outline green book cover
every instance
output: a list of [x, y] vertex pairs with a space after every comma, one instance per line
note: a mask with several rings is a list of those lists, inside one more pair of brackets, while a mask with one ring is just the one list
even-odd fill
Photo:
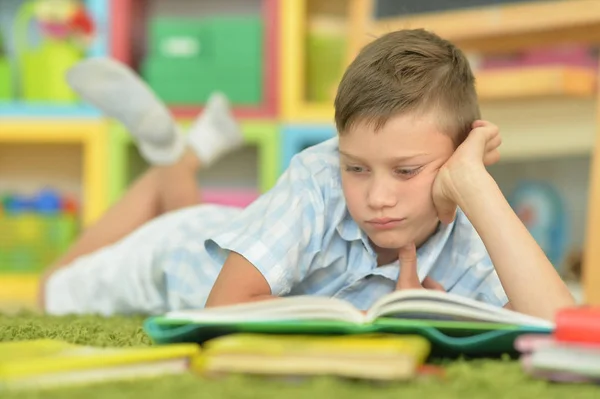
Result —
[[393, 293], [381, 299], [368, 312], [361, 312], [348, 303], [334, 298], [299, 296], [223, 307], [171, 312], [161, 316], [149, 317], [144, 324], [144, 329], [155, 343], [162, 344], [185, 342], [203, 343], [216, 337], [236, 333], [312, 335], [335, 335], [380, 333], [421, 335], [431, 342], [433, 356], [499, 356], [503, 354], [516, 354], [513, 341], [519, 336], [525, 334], [549, 334], [555, 329], [551, 322], [450, 294], [426, 290], [408, 290]]

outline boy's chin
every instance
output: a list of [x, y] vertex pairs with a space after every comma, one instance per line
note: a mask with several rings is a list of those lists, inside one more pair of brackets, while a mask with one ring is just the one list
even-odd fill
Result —
[[393, 231], [389, 231], [385, 232], [377, 232], [369, 234], [369, 238], [372, 243], [379, 248], [386, 249], [397, 249], [405, 246], [414, 241], [414, 237], [409, 237], [405, 232]]

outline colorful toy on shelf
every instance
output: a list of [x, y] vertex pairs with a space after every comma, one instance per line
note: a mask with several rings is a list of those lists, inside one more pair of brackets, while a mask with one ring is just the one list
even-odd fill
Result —
[[234, 105], [259, 105], [263, 98], [263, 24], [260, 17], [246, 16], [225, 16], [201, 19], [155, 18], [150, 22], [149, 41], [149, 51], [141, 66], [141, 73], [162, 100], [170, 104], [189, 105], [203, 104], [214, 90], [224, 92]]
[[7, 53], [5, 42], [1, 32], [0, 33], [0, 101], [6, 100], [10, 100], [13, 96], [12, 89], [12, 80], [11, 69]]
[[93, 20], [82, 2], [78, 0], [37, 0], [36, 5], [36, 16], [42, 32], [44, 36], [56, 40], [69, 40], [80, 46], [85, 50], [91, 43], [94, 37], [95, 29]]
[[[23, 4], [18, 13], [14, 26], [19, 68], [21, 75], [21, 94], [24, 100], [30, 101], [75, 102], [77, 98], [75, 94], [68, 86], [64, 77], [67, 70], [85, 56], [86, 49], [91, 43], [94, 31], [93, 24], [81, 1], [77, 0], [33, 0]], [[41, 34], [39, 45], [31, 48], [31, 43], [27, 39], [29, 35], [29, 27], [32, 21], [37, 23]]]
[[522, 181], [517, 187], [513, 193], [510, 201], [513, 208], [543, 251], [558, 271], [562, 272], [562, 267], [568, 243], [567, 236], [567, 215], [564, 202], [559, 191], [550, 184], [540, 181]]
[[50, 264], [65, 251], [77, 233], [77, 216], [78, 208], [73, 198], [62, 195], [52, 190], [45, 189], [33, 196], [15, 195], [3, 195], [0, 213], [0, 272], [21, 273], [37, 273]]

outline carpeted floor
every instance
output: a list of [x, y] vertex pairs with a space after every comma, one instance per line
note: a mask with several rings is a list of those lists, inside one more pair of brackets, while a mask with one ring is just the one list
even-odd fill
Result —
[[[236, 376], [222, 380], [204, 380], [191, 375], [121, 383], [111, 383], [84, 387], [41, 392], [1, 393], [2, 399], [31, 398], [51, 399], [56, 398], [124, 398], [163, 399], [173, 397], [180, 399], [191, 398], [273, 398], [282, 399], [311, 398], [406, 398], [544, 398], [600, 398], [600, 387], [585, 385], [561, 385], [531, 380], [521, 372], [518, 363], [506, 360], [456, 361], [447, 367], [447, 378], [443, 381], [426, 380], [390, 385], [377, 385], [324, 378], [295, 383]], [[60, 339], [75, 343], [103, 346], [118, 346], [149, 345], [150, 341], [141, 329], [141, 318], [66, 317], [62, 318], [33, 315], [0, 316], [0, 341], [46, 338]]]

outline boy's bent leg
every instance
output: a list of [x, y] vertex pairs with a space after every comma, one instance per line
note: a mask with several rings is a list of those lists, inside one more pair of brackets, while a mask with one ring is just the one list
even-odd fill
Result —
[[180, 223], [188, 218], [188, 213], [196, 210], [190, 209], [164, 215], [149, 222], [118, 242], [78, 258], [51, 274], [47, 280], [43, 294], [43, 310], [50, 314], [100, 314], [104, 315], [144, 313], [156, 314], [168, 310], [162, 266], [164, 262], [163, 255], [169, 244], [169, 238], [175, 234]]

